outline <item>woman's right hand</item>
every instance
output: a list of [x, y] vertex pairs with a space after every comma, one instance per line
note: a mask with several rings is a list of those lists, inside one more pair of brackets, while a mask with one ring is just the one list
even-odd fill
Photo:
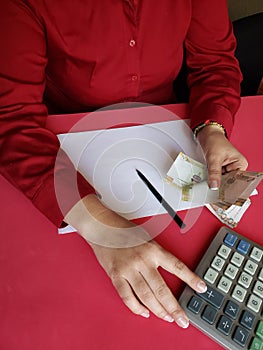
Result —
[[163, 320], [170, 322], [176, 322], [181, 328], [187, 328], [189, 324], [189, 319], [168, 287], [158, 270], [159, 266], [180, 278], [196, 291], [200, 292], [204, 292], [206, 288], [205, 284], [198, 276], [188, 269], [186, 265], [170, 253], [164, 249], [153, 240], [137, 246], [129, 248], [112, 248], [104, 247], [92, 244], [91, 245], [98, 260], [110, 278], [119, 295], [128, 308], [134, 313], [145, 317], [149, 317], [150, 311]]
[[[68, 214], [65, 219], [68, 223], [77, 228], [82, 237], [90, 244], [99, 262], [108, 275], [121, 298], [128, 308], [134, 313], [145, 317], [149, 317], [151, 311], [158, 317], [169, 322], [176, 322], [181, 328], [187, 328], [189, 324], [189, 319], [168, 287], [158, 270], [161, 267], [179, 278], [185, 282], [196, 291], [201, 293], [206, 291], [206, 284], [182, 262], [154, 241], [150, 239], [149, 235], [140, 227], [127, 220], [108, 209], [104, 207], [94, 195], [89, 195], [76, 204]], [[116, 237], [117, 241], [113, 241]], [[132, 240], [129, 240], [132, 235]]]

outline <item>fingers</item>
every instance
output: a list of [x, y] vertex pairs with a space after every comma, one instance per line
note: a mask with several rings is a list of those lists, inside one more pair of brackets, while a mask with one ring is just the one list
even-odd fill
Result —
[[239, 153], [238, 153], [234, 159], [231, 159], [231, 157], [221, 160], [221, 157], [217, 157], [209, 156], [207, 157], [208, 175], [208, 184], [211, 190], [216, 190], [220, 187], [221, 183], [221, 176], [224, 171], [231, 172], [229, 171], [238, 170], [246, 170], [248, 165], [248, 163], [245, 157]]
[[133, 313], [145, 317], [149, 317], [149, 310], [158, 317], [168, 322], [176, 322], [181, 328], [187, 328], [189, 324], [189, 319], [168, 287], [159, 272], [158, 267], [160, 266], [177, 276], [187, 283], [195, 290], [201, 293], [206, 291], [206, 285], [199, 277], [186, 267], [183, 263], [153, 241], [135, 248], [120, 250], [115, 250], [107, 249], [101, 256], [97, 253], [101, 261], [102, 266], [107, 266], [106, 262], [110, 261], [110, 268], [107, 268], [107, 272], [118, 293], [125, 304]]
[[240, 170], [244, 171], [246, 170], [248, 166], [248, 162], [247, 162], [246, 158], [241, 155], [240, 154], [240, 159], [239, 159], [236, 161], [230, 163], [225, 166], [226, 171], [229, 172], [235, 170]]
[[175, 275], [179, 278], [185, 282], [193, 289], [200, 293], [204, 293], [207, 289], [207, 287], [203, 280], [197, 275], [188, 268], [185, 264], [170, 253], [165, 250], [163, 250], [161, 259], [159, 262], [160, 266], [162, 267], [169, 272]]
[[[187, 328], [189, 324], [189, 320], [186, 314], [177, 301], [171, 291], [166, 284], [162, 277], [157, 270], [154, 269], [150, 270], [145, 270], [144, 275], [149, 284], [154, 296], [158, 300], [158, 304], [161, 305], [161, 309], [159, 308], [153, 311], [158, 317], [163, 318], [168, 321], [170, 317], [170, 319], [176, 321], [177, 325], [183, 328]], [[165, 318], [163, 316], [163, 309], [166, 313]]]
[[207, 159], [208, 171], [208, 185], [211, 190], [218, 190], [221, 184], [222, 167], [222, 163], [217, 160], [218, 159], [213, 158], [209, 158]]
[[[121, 278], [112, 281], [120, 296], [123, 301], [128, 308], [134, 313], [142, 316], [147, 318], [150, 316], [149, 309], [158, 317], [168, 322], [174, 322], [174, 320], [161, 304], [156, 297], [154, 293], [146, 281], [138, 271], [135, 275], [129, 277], [129, 282], [126, 280]], [[161, 285], [165, 284], [164, 280]], [[169, 289], [166, 285], [167, 290], [169, 291]], [[141, 302], [140, 304], [139, 299]]]
[[[155, 294], [155, 290], [153, 290], [149, 284], [153, 283], [159, 286], [157, 287], [164, 288], [165, 293], [169, 292], [169, 288], [168, 288], [163, 280], [160, 285], [160, 280], [158, 280], [158, 275], [160, 276], [156, 269], [153, 273], [150, 277], [154, 280], [150, 280], [145, 274], [144, 276], [140, 273], [136, 274], [136, 276], [131, 276], [130, 281], [131, 286], [137, 296], [145, 306], [149, 309], [158, 317], [166, 321], [170, 322], [174, 322], [174, 320], [164, 307], [160, 302], [159, 296]], [[147, 268], [147, 272], [149, 271]]]
[[128, 282], [123, 278], [115, 278], [117, 279], [112, 279], [112, 282], [118, 293], [121, 298], [126, 306], [134, 313], [138, 315], [140, 315], [146, 318], [148, 318], [150, 315], [149, 311], [145, 306], [141, 304], [135, 296]]
[[148, 318], [150, 309], [157, 317], [171, 323], [175, 321], [181, 328], [187, 328], [189, 324], [189, 320], [185, 313], [173, 295], [158, 271], [153, 269], [151, 271], [147, 269], [145, 271], [145, 276], [138, 272], [130, 276], [128, 281], [122, 278], [119, 278], [112, 280], [113, 283], [125, 305], [135, 314]]

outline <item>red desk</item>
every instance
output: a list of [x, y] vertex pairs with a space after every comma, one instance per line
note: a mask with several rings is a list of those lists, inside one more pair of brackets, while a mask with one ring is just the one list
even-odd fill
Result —
[[[90, 248], [78, 234], [58, 235], [55, 227], [37, 211], [27, 199], [2, 178], [0, 178], [1, 197], [0, 208], [1, 215], [0, 226], [0, 350], [7, 350], [136, 350], [146, 349], [157, 350], [192, 349], [199, 350], [222, 349], [192, 326], [185, 330], [180, 329], [174, 324], [170, 324], [158, 319], [153, 315], [148, 319], [133, 315], [123, 304], [106, 275], [97, 262]], [[173, 221], [156, 240], [184, 261], [189, 267], [194, 268], [206, 247], [221, 224], [205, 208], [197, 222], [187, 234], [181, 235]], [[263, 116], [263, 96], [243, 98], [241, 107], [236, 118], [236, 123], [232, 136], [232, 142], [248, 157], [250, 170], [263, 170], [262, 144]], [[236, 230], [263, 245], [262, 225], [263, 183], [258, 187], [259, 195], [252, 198], [252, 204]], [[171, 275], [163, 274], [177, 297], [182, 290], [183, 283]], [[48, 126], [57, 132], [65, 131], [62, 127], [63, 117], [51, 117], [48, 121]], [[176, 105], [168, 107], [182, 116], [188, 113], [185, 105]], [[74, 122], [78, 116], [67, 117], [67, 123]]]

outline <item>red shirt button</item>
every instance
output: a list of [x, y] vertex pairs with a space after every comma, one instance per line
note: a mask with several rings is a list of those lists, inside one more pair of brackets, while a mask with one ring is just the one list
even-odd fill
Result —
[[130, 40], [129, 44], [131, 47], [135, 46], [136, 43], [135, 40], [131, 39], [133, 40]]
[[132, 74], [131, 80], [133, 81], [137, 81], [138, 79], [138, 75], [134, 74], [133, 76]]

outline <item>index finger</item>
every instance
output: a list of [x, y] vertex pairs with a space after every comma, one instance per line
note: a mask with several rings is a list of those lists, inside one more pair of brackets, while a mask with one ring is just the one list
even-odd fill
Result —
[[167, 251], [164, 251], [163, 254], [161, 261], [159, 261], [159, 266], [160, 266], [169, 272], [175, 275], [190, 286], [191, 288], [200, 293], [202, 293], [206, 292], [207, 288], [206, 284], [205, 283], [198, 275], [193, 272], [180, 260]]

